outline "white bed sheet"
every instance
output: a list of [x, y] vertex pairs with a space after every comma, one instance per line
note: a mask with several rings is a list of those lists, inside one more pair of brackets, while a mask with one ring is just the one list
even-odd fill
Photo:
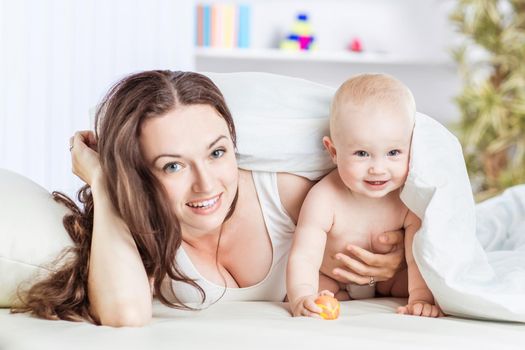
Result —
[[394, 314], [396, 307], [405, 303], [403, 299], [384, 298], [358, 301], [342, 302], [340, 319], [333, 321], [327, 321], [308, 318], [291, 318], [288, 312], [287, 304], [266, 302], [231, 302], [219, 303], [204, 311], [197, 312], [174, 310], [155, 302], [153, 322], [142, 328], [113, 328], [96, 326], [86, 323], [40, 320], [24, 314], [10, 315], [7, 309], [0, 309], [0, 350], [17, 350], [36, 349], [40, 350], [83, 349], [156, 349], [211, 349], [215, 350], [228, 349], [322, 349], [336, 347], [357, 349], [522, 349], [525, 342], [525, 324], [470, 320], [451, 317], [435, 319]]

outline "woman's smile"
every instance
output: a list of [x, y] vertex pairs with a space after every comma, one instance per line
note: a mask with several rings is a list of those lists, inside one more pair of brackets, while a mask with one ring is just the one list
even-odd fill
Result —
[[186, 205], [193, 213], [201, 215], [207, 215], [212, 213], [216, 211], [221, 205], [221, 201], [222, 193], [214, 197], [202, 200], [187, 202]]

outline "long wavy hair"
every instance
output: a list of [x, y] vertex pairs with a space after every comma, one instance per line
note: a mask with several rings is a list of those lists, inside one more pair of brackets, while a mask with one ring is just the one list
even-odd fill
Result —
[[[128, 76], [112, 87], [98, 107], [95, 120], [95, 131], [102, 170], [105, 175], [108, 195], [117, 212], [127, 225], [137, 246], [148, 277], [154, 280], [153, 286], [156, 297], [165, 305], [176, 308], [191, 309], [177, 299], [175, 291], [161, 287], [166, 277], [193, 285], [201, 293], [203, 303], [206, 297], [204, 290], [194, 281], [186, 277], [176, 265], [175, 256], [182, 242], [180, 226], [170, 207], [166, 192], [149, 168], [140, 151], [138, 139], [143, 121], [148, 118], [162, 116], [181, 105], [205, 104], [213, 107], [227, 123], [233, 143], [236, 144], [236, 134], [231, 114], [219, 89], [208, 77], [193, 72], [147, 71]], [[94, 204], [90, 187], [86, 185], [79, 190], [78, 199], [82, 206], [77, 206], [73, 200], [60, 192], [53, 192], [54, 199], [68, 207], [71, 211], [62, 221], [74, 244], [63, 252], [53, 264], [49, 274], [18, 293], [22, 306], [13, 308], [11, 312], [30, 312], [40, 318], [96, 322], [89, 312], [89, 300], [87, 290], [90, 251], [93, 225]], [[230, 217], [235, 207], [236, 195], [225, 221]]]

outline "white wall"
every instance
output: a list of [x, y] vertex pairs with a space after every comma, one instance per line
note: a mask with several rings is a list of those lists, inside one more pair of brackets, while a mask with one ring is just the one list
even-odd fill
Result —
[[110, 85], [123, 76], [135, 71], [150, 69], [193, 70], [193, 5], [191, 1], [177, 0], [0, 0], [0, 167], [9, 169], [25, 175], [50, 190], [61, 190], [73, 195], [82, 183], [72, 175], [68, 144], [68, 140], [75, 130], [92, 128], [88, 115], [89, 109], [96, 105]]

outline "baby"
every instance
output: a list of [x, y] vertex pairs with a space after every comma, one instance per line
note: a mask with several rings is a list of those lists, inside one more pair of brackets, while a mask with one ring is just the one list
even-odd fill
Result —
[[[378, 294], [404, 297], [408, 296], [408, 304], [398, 308], [398, 313], [435, 317], [443, 315], [421, 275], [412, 255], [412, 244], [414, 236], [420, 227], [420, 219], [404, 205], [399, 196], [408, 173], [410, 147], [415, 118], [415, 103], [411, 91], [399, 81], [389, 76], [380, 74], [364, 74], [349, 79], [338, 89], [332, 102], [330, 116], [330, 137], [323, 137], [323, 143], [337, 167], [316, 184], [309, 192], [302, 207], [288, 264], [287, 289], [293, 316], [316, 316], [323, 310], [313, 302], [319, 295], [327, 294], [343, 300], [373, 297], [377, 289]], [[384, 232], [405, 229], [404, 237], [407, 268], [387, 281], [376, 282], [372, 275], [368, 285], [345, 284], [344, 279], [336, 274], [344, 255], [340, 254], [350, 244], [381, 253], [387, 253], [386, 246], [371, 246], [372, 237]], [[407, 287], [407, 269], [408, 273], [408, 292]]]

